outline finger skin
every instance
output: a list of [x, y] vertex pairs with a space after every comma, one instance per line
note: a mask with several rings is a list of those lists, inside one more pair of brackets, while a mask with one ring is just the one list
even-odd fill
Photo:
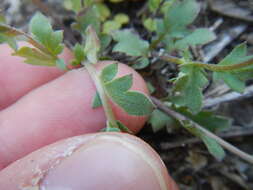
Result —
[[[65, 138], [98, 131], [105, 127], [106, 119], [102, 107], [93, 109], [91, 105], [96, 92], [96, 89], [92, 80], [86, 70], [83, 68], [71, 71], [56, 79], [32, 91], [8, 108], [0, 112], [0, 126], [1, 130], [0, 135], [0, 168], [3, 168], [12, 162], [44, 146]], [[112, 108], [116, 118], [128, 127], [134, 132], [139, 131], [146, 121], [147, 117], [130, 116], [119, 107], [113, 104]], [[145, 82], [139, 74], [129, 67], [123, 64], [118, 64], [119, 69], [118, 76], [121, 76], [132, 73], [133, 75], [133, 83], [132, 90], [143, 92], [147, 94], [148, 92]], [[113, 62], [104, 62], [99, 65], [99, 69]]]
[[0, 172], [0, 189], [17, 190], [37, 189], [56, 190], [62, 189], [87, 190], [148, 190], [179, 190], [168, 174], [166, 168], [157, 153], [147, 144], [136, 137], [127, 134], [119, 133], [96, 133], [72, 138], [58, 142], [35, 152], [16, 162]]
[[[45, 83], [63, 74], [63, 71], [55, 67], [39, 66], [30, 65], [25, 63], [23, 58], [10, 55], [14, 52], [9, 46], [5, 44], [1, 44], [0, 47], [0, 86], [1, 90], [0, 101], [0, 110], [5, 108], [16, 101], [16, 100], [24, 95], [32, 89]], [[68, 63], [73, 57], [71, 52], [66, 47], [63, 52], [60, 56], [62, 58]], [[18, 44], [21, 46], [28, 45], [28, 44], [23, 42]]]

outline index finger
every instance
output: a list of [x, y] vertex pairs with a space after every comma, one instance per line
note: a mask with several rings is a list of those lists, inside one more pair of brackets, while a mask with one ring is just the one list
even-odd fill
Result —
[[[0, 44], [0, 86], [1, 90], [0, 99], [0, 110], [5, 108], [13, 103], [18, 99], [27, 93], [31, 90], [56, 78], [64, 73], [64, 72], [59, 69], [55, 67], [43, 66], [37, 66], [31, 65], [24, 63], [24, 59], [16, 56], [12, 56], [13, 51], [8, 45], [4, 44]], [[74, 57], [69, 49], [65, 48], [63, 52], [60, 56], [62, 58], [67, 62], [68, 62]], [[18, 45], [23, 46], [28, 44], [23, 42]]]

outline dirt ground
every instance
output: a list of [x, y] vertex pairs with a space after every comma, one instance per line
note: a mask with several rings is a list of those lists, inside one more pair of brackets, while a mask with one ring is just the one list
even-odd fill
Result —
[[[152, 131], [151, 127], [147, 124], [143, 130], [138, 135], [151, 145], [161, 156], [171, 174], [182, 190], [248, 190], [253, 189], [253, 166], [243, 161], [239, 158], [227, 152], [226, 158], [220, 162], [214, 159], [208, 152], [202, 143], [183, 129], [176, 129], [170, 126], [163, 130], [156, 133]], [[216, 62], [222, 59], [236, 45], [242, 42], [247, 41], [249, 49], [249, 54], [253, 54], [253, 0], [201, 0], [201, 14], [195, 23], [196, 27], [204, 26], [213, 29], [217, 36], [217, 40], [196, 51], [196, 54], [203, 60], [207, 62]], [[239, 94], [231, 92], [225, 85], [221, 84], [215, 85], [211, 83], [205, 93], [205, 99], [204, 104], [206, 108], [213, 110], [225, 116], [231, 117], [233, 121], [233, 125], [231, 129], [220, 134], [223, 138], [245, 151], [253, 155], [253, 80], [247, 82], [247, 87], [244, 94]], [[36, 5], [27, 0], [22, 1], [16, 0], [0, 0], [0, 9], [6, 17], [8, 23], [27, 32], [27, 27], [28, 21], [35, 11], [40, 9]], [[161, 63], [160, 65], [154, 64], [146, 69], [139, 71], [143, 76], [155, 86], [157, 90], [153, 95], [159, 98], [164, 97], [170, 87], [167, 83], [167, 79], [172, 77], [175, 70], [171, 65]], [[109, 5], [113, 13], [124, 12], [131, 16], [131, 21], [125, 28], [135, 28], [144, 40], [150, 38], [144, 31], [139, 19], [136, 17], [136, 13], [143, 10], [146, 5], [145, 0], [141, 0], [137, 2], [124, 2], [120, 4], [111, 4]], [[72, 21], [72, 12], [64, 11], [61, 5], [61, 0], [42, 1], [49, 7], [54, 7], [53, 16], [63, 21], [65, 27], [69, 28]], [[128, 58], [113, 54], [114, 58], [124, 62], [126, 62]], [[66, 43], [70, 46], [71, 40], [66, 37]], [[55, 23], [55, 28], [61, 28], [60, 23]]]

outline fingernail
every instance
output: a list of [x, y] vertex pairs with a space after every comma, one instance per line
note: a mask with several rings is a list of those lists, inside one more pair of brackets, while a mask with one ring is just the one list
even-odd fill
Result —
[[54, 169], [50, 170], [41, 183], [40, 189], [43, 190], [159, 190], [163, 190], [152, 167], [142, 159], [139, 155], [120, 143], [116, 141], [101, 137], [83, 146], [70, 156], [65, 159], [58, 165]]

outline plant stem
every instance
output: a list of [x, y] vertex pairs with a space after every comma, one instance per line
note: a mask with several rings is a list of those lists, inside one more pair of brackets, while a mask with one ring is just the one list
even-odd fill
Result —
[[196, 62], [194, 61], [187, 63], [184, 64], [182, 60], [182, 59], [179, 58], [174, 56], [168, 55], [163, 55], [158, 57], [162, 60], [171, 62], [176, 64], [180, 64], [181, 68], [183, 66], [194, 66], [201, 67], [207, 69], [211, 71], [218, 72], [234, 71], [235, 70], [242, 69], [248, 66], [253, 65], [253, 59], [251, 59], [247, 61], [241, 63], [230, 65], [217, 65], [208, 63]]
[[191, 122], [193, 125], [193, 127], [197, 128], [197, 129], [202, 131], [205, 135], [215, 140], [223, 147], [229, 151], [240, 157], [242, 159], [252, 164], [253, 164], [253, 156], [250, 155], [240, 150], [234, 146], [229, 143], [225, 141], [221, 138], [212, 133], [197, 123], [191, 120], [187, 117], [173, 110], [166, 106], [159, 100], [153, 97], [151, 97], [151, 98], [154, 103], [160, 110], [169, 115], [180, 121], [184, 121], [186, 120], [191, 121]]
[[253, 65], [253, 59], [251, 59], [249, 60], [241, 63], [230, 65], [221, 65], [209, 64], [198, 62], [191, 62], [187, 64], [181, 65], [182, 66], [195, 66], [202, 67], [209, 70], [218, 72], [221, 71], [231, 71], [239, 69], [241, 69], [248, 66]]
[[174, 56], [168, 55], [160, 55], [162, 56], [156, 55], [159, 56], [160, 59], [166, 61], [181, 65], [182, 64], [184, 63], [182, 59]]
[[101, 100], [106, 117], [110, 124], [111, 123], [114, 127], [118, 127], [118, 125], [115, 119], [114, 114], [110, 105], [108, 99], [106, 95], [105, 89], [101, 80], [99, 76], [98, 76], [96, 71], [94, 67], [90, 62], [86, 61], [87, 62], [82, 63], [86, 68], [91, 77], [94, 82], [99, 95]]
[[162, 34], [157, 38], [159, 39], [154, 40], [150, 45], [149, 49], [150, 51], [156, 48], [157, 46], [163, 39], [166, 35], [166, 32]]
[[5, 24], [0, 24], [0, 32], [4, 32], [5, 33], [6, 31], [7, 35], [12, 36], [19, 36], [17, 35], [24, 36], [28, 41], [28, 43], [32, 44], [32, 45], [40, 50], [46, 54], [54, 57], [55, 59], [55, 56], [54, 56], [42, 45], [35, 40], [29, 35], [26, 33], [22, 31], [12, 27]]

